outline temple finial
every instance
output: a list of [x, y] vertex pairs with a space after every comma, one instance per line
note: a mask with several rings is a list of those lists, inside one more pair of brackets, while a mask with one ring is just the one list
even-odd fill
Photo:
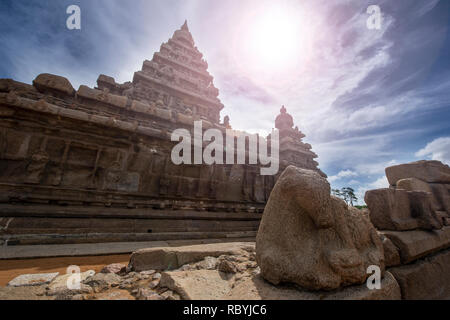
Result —
[[188, 24], [187, 25], [187, 21], [186, 19], [182, 27], [181, 26], [181, 30], [189, 31]]

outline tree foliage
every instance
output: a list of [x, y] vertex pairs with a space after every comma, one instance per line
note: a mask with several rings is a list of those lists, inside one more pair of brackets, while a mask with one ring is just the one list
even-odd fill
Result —
[[358, 201], [358, 199], [355, 194], [355, 190], [349, 187], [345, 187], [340, 189], [332, 189], [332, 194], [344, 200], [347, 204], [348, 205], [353, 206], [354, 203]]

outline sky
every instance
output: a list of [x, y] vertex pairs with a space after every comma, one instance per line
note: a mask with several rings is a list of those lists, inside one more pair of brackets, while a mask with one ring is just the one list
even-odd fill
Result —
[[[134, 72], [141, 69], [144, 59], [151, 59], [162, 43], [167, 41], [186, 19], [197, 46], [207, 61], [221, 100], [225, 107], [220, 116], [229, 115], [234, 129], [265, 134], [270, 132], [280, 108], [284, 105], [317, 154], [320, 167], [328, 176], [333, 188], [352, 187], [362, 203], [365, 191], [388, 186], [384, 171], [387, 166], [425, 159], [439, 160], [450, 165], [450, 0], [338, 0], [269, 0], [147, 0], [45, 1], [1, 0], [0, 8], [0, 77], [30, 83], [39, 73], [52, 73], [67, 77], [75, 88], [82, 84], [94, 87], [99, 74], [111, 75], [119, 82], [131, 81]], [[66, 8], [77, 4], [81, 10], [81, 30], [68, 30]], [[368, 28], [367, 20], [374, 16], [366, 10], [373, 5], [379, 6], [381, 17], [380, 28]]]

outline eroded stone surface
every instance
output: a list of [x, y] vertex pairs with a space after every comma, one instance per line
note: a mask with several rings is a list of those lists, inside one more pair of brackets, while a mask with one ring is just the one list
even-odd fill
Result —
[[96, 292], [100, 292], [114, 286], [118, 286], [122, 280], [120, 276], [112, 273], [98, 273], [91, 277], [90, 277], [83, 281], [83, 283], [93, 287]]
[[401, 189], [385, 188], [383, 189], [371, 190], [366, 192], [365, 199], [370, 211], [370, 218], [375, 227], [381, 230], [396, 230], [401, 231], [412, 230], [421, 228], [426, 230], [439, 229], [443, 226], [442, 221], [438, 219], [435, 211], [434, 200], [431, 193], [416, 191], [408, 191]]
[[[57, 277], [48, 285], [47, 290], [47, 295], [51, 296], [64, 295], [73, 295], [77, 294], [90, 293], [93, 289], [80, 282], [82, 282], [95, 275], [95, 271], [91, 270], [85, 272], [77, 274], [67, 274], [61, 275]], [[79, 287], [77, 284], [79, 280]]]
[[68, 79], [64, 77], [45, 73], [37, 76], [35, 80], [33, 81], [33, 85], [40, 91], [45, 93], [49, 90], [55, 90], [64, 93], [68, 95], [74, 95], [75, 91]]
[[25, 286], [33, 286], [47, 284], [49, 283], [56, 278], [59, 274], [58, 272], [56, 273], [34, 274], [27, 274], [21, 275], [15, 278], [8, 283], [8, 286], [18, 287]]
[[423, 299], [427, 300], [440, 299], [450, 299], [450, 251], [447, 250], [411, 264], [390, 269], [401, 287], [402, 298], [408, 300], [418, 300]]
[[201, 261], [206, 257], [218, 257], [225, 254], [237, 254], [244, 252], [252, 251], [255, 246], [251, 243], [218, 243], [216, 244], [212, 244], [178, 247], [158, 248], [154, 248], [139, 250], [133, 253], [130, 259], [130, 267], [135, 271], [143, 271], [153, 269], [161, 270], [176, 269], [188, 263]]
[[420, 180], [424, 181], [428, 183], [450, 183], [450, 167], [446, 165], [439, 161], [431, 161], [424, 160], [420, 161], [404, 164], [397, 165], [386, 168], [386, 176], [391, 186], [392, 185], [396, 185], [399, 180], [403, 179], [412, 178], [416, 178]]
[[397, 248], [388, 237], [387, 237], [381, 233], [380, 236], [383, 244], [383, 248], [385, 260], [385, 266], [388, 267], [396, 266], [401, 264], [401, 261], [398, 249]]
[[394, 245], [398, 248], [401, 259], [404, 264], [406, 264], [425, 256], [450, 247], [450, 227], [447, 226], [440, 230], [428, 231], [417, 230], [400, 232], [394, 231], [383, 231], [382, 233], [392, 241]]
[[315, 290], [332, 290], [347, 285], [363, 283], [367, 277], [366, 270], [369, 265], [377, 265], [384, 271], [384, 261], [382, 243], [368, 217], [356, 209], [347, 207], [344, 201], [334, 197], [330, 197], [330, 184], [316, 172], [289, 166], [279, 178], [272, 192], [265, 209], [257, 237], [256, 248], [257, 260], [264, 278], [275, 285], [284, 282], [297, 284], [306, 289]]
[[54, 300], [56, 297], [50, 297], [45, 294], [46, 291], [45, 286], [41, 285], [42, 286], [30, 286], [14, 287], [10, 286], [4, 287], [0, 287], [0, 300]]
[[126, 271], [126, 265], [115, 263], [117, 264], [111, 264], [104, 267], [101, 271], [101, 273], [112, 273], [117, 274], [122, 273]]
[[227, 276], [215, 270], [194, 270], [192, 271], [185, 271], [163, 272], [161, 280], [161, 285], [177, 292], [184, 300], [220, 300], [231, 291], [231, 284], [228, 280]]

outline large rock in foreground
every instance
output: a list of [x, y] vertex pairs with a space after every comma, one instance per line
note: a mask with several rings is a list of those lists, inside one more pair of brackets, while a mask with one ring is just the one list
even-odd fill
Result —
[[367, 268], [371, 265], [379, 266], [383, 273], [384, 263], [383, 246], [377, 233], [367, 216], [357, 209], [348, 207], [343, 200], [330, 196], [330, 186], [326, 179], [315, 172], [290, 166], [282, 173], [272, 192], [264, 212], [257, 237], [256, 248], [257, 260], [261, 270], [261, 274], [265, 279], [274, 284], [285, 283], [295, 283], [306, 289], [315, 290], [332, 290], [344, 286], [355, 284], [362, 284], [367, 278]]
[[442, 183], [446, 184], [450, 183], [450, 167], [446, 165], [439, 161], [430, 161], [423, 160], [419, 161], [405, 164], [397, 165], [386, 168], [386, 176], [390, 184], [391, 185], [395, 186], [399, 180], [410, 178], [415, 178], [423, 181], [429, 183]]

